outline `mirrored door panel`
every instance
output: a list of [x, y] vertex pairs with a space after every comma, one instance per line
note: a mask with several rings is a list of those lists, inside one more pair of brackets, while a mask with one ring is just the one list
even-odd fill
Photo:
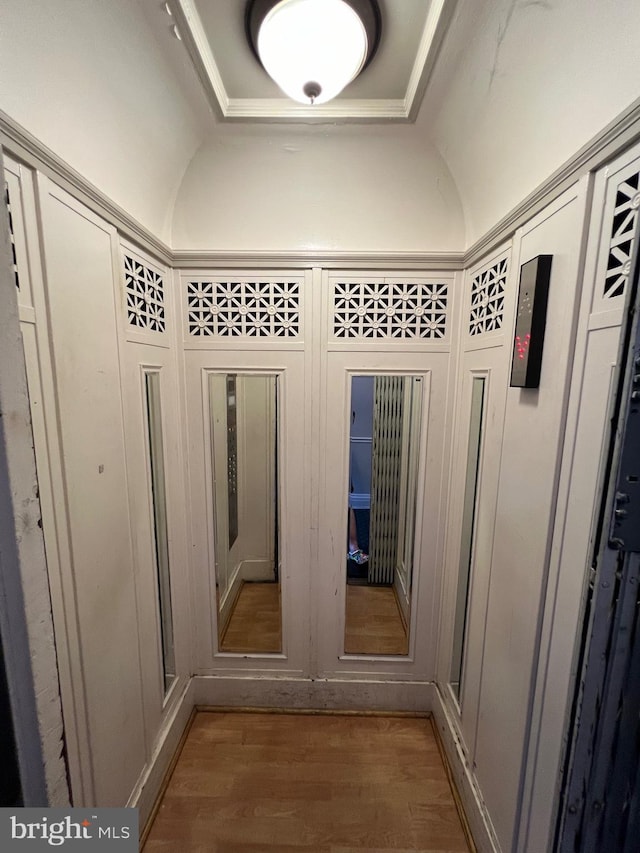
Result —
[[210, 430], [212, 452], [215, 570], [216, 601], [219, 650], [225, 652], [279, 653], [282, 649], [282, 633], [278, 522], [278, 375], [231, 373], [210, 373], [208, 378]]
[[356, 375], [351, 377], [349, 440], [349, 472], [347, 534], [345, 546], [346, 580], [344, 650], [346, 654], [387, 655], [408, 655], [413, 578], [416, 506], [423, 385], [422, 377], [405, 375]]
[[454, 632], [450, 676], [450, 683], [459, 702], [463, 672], [464, 651], [467, 628], [469, 594], [473, 557], [473, 547], [477, 500], [478, 478], [482, 439], [484, 402], [486, 377], [482, 376], [474, 376], [472, 382], [471, 401], [465, 482], [460, 554], [454, 623]]

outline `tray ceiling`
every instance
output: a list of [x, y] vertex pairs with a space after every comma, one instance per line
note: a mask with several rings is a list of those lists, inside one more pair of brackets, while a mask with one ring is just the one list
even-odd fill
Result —
[[300, 104], [286, 98], [268, 76], [253, 54], [246, 40], [244, 28], [245, 2], [239, 0], [169, 0], [161, 13], [171, 15], [175, 22], [175, 28], [196, 70], [207, 97], [221, 119], [230, 120], [273, 121], [338, 121], [412, 121], [416, 117], [440, 45], [453, 11], [456, 0], [381, 0], [382, 34], [377, 54], [362, 74], [331, 102], [312, 106]]

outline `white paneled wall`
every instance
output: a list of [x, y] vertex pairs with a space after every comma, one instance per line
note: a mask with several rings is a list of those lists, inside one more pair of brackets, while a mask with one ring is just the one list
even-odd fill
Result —
[[[160, 293], [158, 286], [130, 295], [116, 231], [48, 179], [12, 162], [8, 172], [21, 231], [17, 243], [17, 272], [21, 278], [20, 307], [56, 641], [56, 647], [73, 803], [108, 806], [138, 803], [143, 820], [150, 811], [157, 786], [186, 720], [184, 699], [190, 673], [189, 596], [184, 572], [177, 572], [173, 592], [175, 621], [180, 639], [176, 642], [177, 676], [167, 697], [164, 692], [146, 424], [142, 368], [151, 367], [160, 373], [163, 397], [165, 464], [169, 490], [170, 556], [175, 567], [185, 566], [184, 476], [179, 461], [181, 430], [179, 425], [173, 296], [168, 273], [127, 245], [128, 258], [144, 262], [165, 284], [162, 311], [150, 295]], [[45, 744], [48, 775], [52, 775], [61, 752], [49, 755]], [[60, 794], [50, 788], [50, 801], [60, 803]]]
[[452, 466], [451, 501], [447, 537], [447, 570], [444, 576], [443, 608], [444, 616], [441, 628], [439, 671], [447, 702], [457, 711], [457, 704], [450, 686], [450, 665], [453, 640], [453, 619], [448, 616], [455, 609], [461, 539], [460, 534], [465, 495], [464, 490], [473, 380], [477, 377], [485, 379], [483, 415], [469, 594], [460, 707], [460, 723], [467, 755], [472, 763], [475, 748], [488, 590], [491, 577], [491, 556], [501, 454], [515, 292], [511, 245], [498, 249], [492, 256], [465, 273], [459, 344], [462, 352], [455, 382], [457, 389], [456, 429]]
[[86, 741], [90, 748], [91, 779], [85, 795], [88, 802], [124, 806], [145, 762], [141, 666], [139, 652], [132, 547], [127, 494], [127, 470], [121, 397], [121, 380], [113, 284], [116, 232], [44, 178], [39, 183], [50, 339], [56, 392], [56, 411], [48, 414], [59, 423], [59, 450], [63, 467], [63, 493], [56, 495], [57, 530], [68, 532], [70, 562], [62, 566], [71, 598], [65, 602], [67, 619], [77, 619], [81, 664], [80, 676], [86, 703]]
[[[237, 677], [309, 677], [309, 558], [310, 550], [308, 473], [311, 398], [305, 391], [311, 368], [310, 351], [312, 335], [311, 271], [272, 270], [259, 272], [239, 269], [183, 271], [176, 278], [181, 317], [182, 374], [189, 496], [190, 565], [193, 579], [195, 628], [194, 672], [203, 676], [230, 676], [240, 692], [246, 688]], [[216, 610], [215, 539], [216, 524], [225, 527], [225, 510], [217, 515], [214, 509], [214, 450], [211, 439], [209, 375], [237, 373], [241, 392], [241, 376], [278, 376], [279, 548], [283, 630], [283, 651], [277, 655], [224, 654], [218, 647], [218, 618]], [[222, 702], [216, 681], [209, 682], [208, 704]], [[218, 458], [219, 467], [225, 468], [227, 460]]]
[[[314, 600], [318, 602], [317, 660], [318, 674], [327, 678], [431, 681], [434, 677], [438, 626], [438, 609], [445, 517], [449, 439], [448, 421], [453, 407], [449, 383], [455, 371], [451, 350], [458, 326], [459, 276], [451, 272], [425, 273], [390, 271], [385, 274], [329, 271], [323, 275], [321, 336], [320, 340], [319, 441], [322, 453], [320, 470], [318, 568], [313, 578]], [[416, 375], [423, 382], [416, 517], [409, 651], [406, 657], [349, 656], [344, 654], [345, 605], [345, 553], [347, 534], [349, 476], [348, 468], [351, 380], [354, 375]]]
[[564, 456], [558, 492], [558, 504], [541, 633], [539, 675], [532, 698], [532, 737], [528, 746], [523, 787], [524, 799], [517, 849], [531, 853], [544, 849], [548, 842], [548, 827], [553, 824], [560, 789], [565, 742], [565, 726], [569, 711], [576, 663], [575, 651], [584, 611], [584, 595], [589, 577], [593, 545], [591, 521], [599, 512], [601, 484], [606, 476], [606, 452], [610, 427], [611, 409], [616, 387], [616, 374], [628, 286], [630, 244], [640, 208], [640, 148], [636, 145], [595, 174], [583, 279], [583, 288], [568, 408]]
[[[455, 765], [457, 778], [467, 802], [481, 848], [538, 853], [549, 848], [557, 803], [566, 716], [570, 709], [573, 655], [580, 622], [582, 591], [587, 578], [590, 523], [597, 504], [597, 488], [610, 392], [622, 318], [625, 265], [629, 252], [628, 221], [640, 204], [636, 186], [637, 168], [632, 151], [597, 176], [590, 225], [589, 178], [584, 178], [516, 232], [511, 243], [466, 273], [460, 358], [440, 644], [438, 679], [443, 706], [435, 705], [434, 712]], [[460, 702], [449, 685], [471, 391], [471, 378], [484, 375], [487, 381]], [[514, 316], [520, 266], [541, 253], [553, 256], [541, 381], [538, 389], [508, 388]], [[500, 294], [495, 282], [505, 260], [501, 327], [495, 329], [491, 303]], [[586, 231], [590, 234], [585, 275]]]
[[557, 476], [562, 450], [566, 396], [570, 374], [576, 310], [580, 292], [580, 272], [586, 197], [585, 183], [565, 195], [523, 229], [513, 251], [517, 267], [539, 254], [553, 255], [542, 373], [539, 390], [509, 388], [507, 397], [488, 598], [475, 756], [477, 777], [503, 849], [510, 849], [516, 821], [520, 779], [530, 706], [531, 677], [535, 667], [542, 605], [555, 511]]

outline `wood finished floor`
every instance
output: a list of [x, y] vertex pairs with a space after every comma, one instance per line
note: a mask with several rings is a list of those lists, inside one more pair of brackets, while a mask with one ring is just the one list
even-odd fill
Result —
[[241, 588], [221, 644], [221, 649], [226, 652], [241, 652], [278, 653], [282, 650], [281, 627], [280, 583], [244, 583]]
[[[408, 640], [392, 588], [349, 584], [346, 588], [346, 613], [345, 652], [353, 654], [380, 654], [399, 655], [408, 654]], [[221, 646], [222, 651], [244, 653], [248, 652], [273, 653], [281, 652], [280, 584], [270, 583], [245, 583], [242, 587], [231, 616]]]
[[196, 716], [146, 842], [143, 853], [393, 853], [465, 853], [469, 851], [429, 719], [398, 717], [199, 712]]
[[346, 607], [345, 652], [351, 654], [376, 654], [405, 655], [408, 651], [408, 640], [401, 617], [396, 597], [392, 587], [378, 587], [348, 584], [346, 591]]

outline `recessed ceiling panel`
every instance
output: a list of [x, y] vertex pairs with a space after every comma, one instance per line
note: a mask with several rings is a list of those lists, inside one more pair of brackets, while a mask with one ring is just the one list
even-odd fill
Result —
[[299, 104], [286, 98], [261, 67], [248, 44], [244, 27], [245, 1], [239, 0], [169, 0], [180, 34], [208, 95], [222, 118], [275, 121], [352, 120], [367, 121], [412, 120], [416, 115], [438, 48], [451, 16], [455, 0], [381, 0], [382, 32], [378, 50], [369, 66], [332, 102], [311, 106]]

